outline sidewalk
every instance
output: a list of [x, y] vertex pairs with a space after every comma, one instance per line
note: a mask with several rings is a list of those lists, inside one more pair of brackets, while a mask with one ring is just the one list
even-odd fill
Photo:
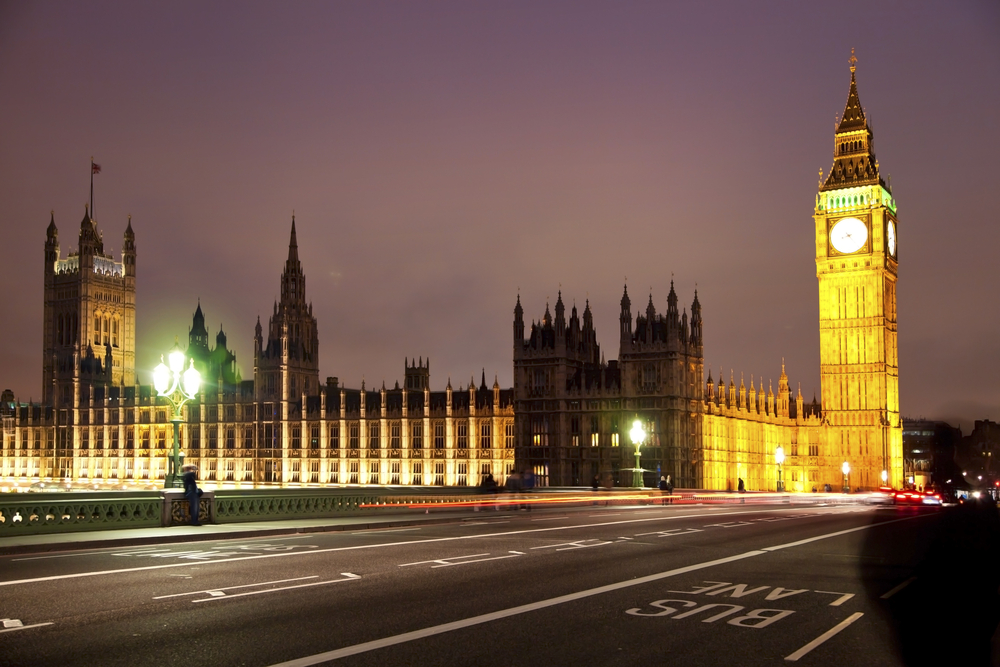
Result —
[[142, 545], [209, 541], [219, 539], [237, 539], [306, 533], [360, 530], [450, 523], [480, 516], [467, 509], [435, 512], [431, 514], [404, 512], [384, 513], [376, 509], [368, 515], [362, 515], [313, 519], [284, 520], [221, 524], [204, 524], [200, 526], [179, 526], [29, 535], [0, 538], [0, 555], [81, 550]]

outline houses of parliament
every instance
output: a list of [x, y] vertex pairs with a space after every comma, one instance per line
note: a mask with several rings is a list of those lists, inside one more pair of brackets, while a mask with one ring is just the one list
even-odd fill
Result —
[[[319, 381], [319, 329], [306, 295], [306, 275], [299, 260], [294, 218], [277, 300], [265, 327], [258, 318], [254, 333], [253, 379], [243, 380], [221, 329], [211, 347], [200, 303], [196, 306], [185, 350], [205, 379], [196, 399], [184, 408], [180, 448], [208, 485], [284, 486], [361, 484], [469, 486], [491, 473], [500, 483], [511, 471], [532, 468], [542, 486], [588, 485], [594, 478], [628, 485], [635, 458], [628, 432], [636, 419], [645, 425], [641, 466], [671, 479], [677, 488], [735, 490], [740, 479], [749, 490], [778, 489], [778, 447], [784, 453], [783, 482], [787, 491], [903, 486], [902, 428], [899, 409], [896, 304], [898, 220], [891, 189], [880, 176], [872, 131], [859, 100], [853, 55], [848, 100], [834, 135], [832, 170], [819, 184], [813, 214], [819, 303], [821, 399], [807, 402], [789, 381], [783, 361], [777, 387], [754, 377], [713, 375], [704, 365], [702, 306], [697, 293], [683, 306], [671, 282], [665, 311], [658, 312], [652, 296], [634, 316], [627, 286], [620, 301], [618, 359], [604, 360], [588, 302], [581, 316], [574, 305], [568, 317], [562, 296], [527, 328], [519, 296], [513, 317], [513, 388], [472, 381], [465, 387], [431, 391], [429, 361], [405, 359], [402, 386], [348, 389], [332, 377]], [[9, 390], [1, 397], [2, 450], [0, 482], [64, 481], [163, 485], [171, 445], [170, 406], [135, 374], [136, 239], [129, 219], [119, 260], [104, 251], [103, 238], [88, 210], [80, 223], [78, 252], [62, 257], [54, 214], [48, 226], [44, 252], [43, 398], [40, 403], [19, 403]]]

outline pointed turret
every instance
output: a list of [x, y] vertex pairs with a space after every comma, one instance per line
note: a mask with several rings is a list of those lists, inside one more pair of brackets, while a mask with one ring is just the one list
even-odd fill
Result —
[[305, 307], [305, 277], [298, 257], [296, 232], [294, 214], [292, 219], [288, 255], [281, 283], [281, 303], [289, 305], [294, 304], [300, 307]]
[[674, 282], [672, 279], [671, 282], [670, 291], [668, 295], [668, 305], [667, 314], [668, 326], [675, 330], [679, 325], [678, 298], [674, 288]]
[[54, 221], [54, 210], [50, 214], [50, 222], [46, 232], [45, 255], [45, 271], [46, 275], [54, 273], [55, 269], [55, 263], [59, 258], [60, 252], [58, 238], [58, 230]]
[[131, 225], [131, 215], [129, 215], [126, 229], [124, 233], [122, 251], [122, 260], [126, 276], [134, 278], [136, 274], [136, 256], [135, 235]]
[[621, 300], [620, 327], [620, 335], [622, 346], [631, 339], [632, 329], [632, 322], [630, 308], [631, 302], [627, 292], [627, 283], [624, 288], [623, 295]]
[[834, 163], [826, 180], [820, 188], [821, 192], [849, 187], [880, 184], [885, 185], [878, 172], [878, 163], [875, 156], [873, 135], [859, 98], [855, 75], [857, 61], [853, 48], [850, 63], [851, 78], [849, 92], [843, 115], [835, 132]]
[[784, 359], [782, 359], [782, 368], [779, 380], [778, 405], [777, 411], [779, 417], [788, 418], [790, 414], [789, 407], [789, 399], [790, 393], [787, 376], [785, 372], [785, 366]]
[[701, 305], [698, 298], [697, 290], [695, 290], [692, 308], [690, 326], [690, 340], [691, 344], [699, 347], [703, 345], [702, 316], [701, 313]]
[[523, 309], [520, 302], [520, 298], [518, 293], [514, 313], [514, 319], [513, 330], [515, 349], [516, 351], [524, 344], [524, 330]]
[[555, 313], [556, 315], [555, 320], [556, 336], [564, 336], [566, 324], [565, 317], [565, 307], [561, 297], [561, 290], [559, 290], [555, 307]]
[[95, 255], [103, 255], [103, 242], [97, 229], [96, 224], [90, 215], [89, 208], [85, 204], [85, 214], [81, 222], [80, 229], [78, 249], [81, 260], [81, 267], [90, 263], [90, 259]]

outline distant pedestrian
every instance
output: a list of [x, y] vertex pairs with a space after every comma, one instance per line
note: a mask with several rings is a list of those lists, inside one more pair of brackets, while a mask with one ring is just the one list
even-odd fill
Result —
[[597, 492], [600, 488], [601, 483], [600, 482], [600, 478], [598, 474], [595, 474], [592, 480], [592, 490]]
[[743, 493], [746, 491], [744, 480], [742, 478], [738, 478], [738, 492]]
[[199, 513], [200, 499], [202, 492], [197, 485], [196, 478], [197, 466], [191, 464], [187, 464], [182, 467], [182, 476], [184, 488], [184, 496], [189, 502], [189, 512], [191, 519], [190, 524], [196, 526], [200, 526]]

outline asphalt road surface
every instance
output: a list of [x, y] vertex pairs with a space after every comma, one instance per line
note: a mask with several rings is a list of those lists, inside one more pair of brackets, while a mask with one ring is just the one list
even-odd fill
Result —
[[249, 665], [630, 665], [811, 665], [990, 664], [990, 640], [996, 628], [999, 542], [997, 511], [978, 508], [937, 509], [849, 506], [733, 506], [607, 507], [470, 512], [467, 521], [418, 527], [14, 556], [0, 558], [1, 665]]

